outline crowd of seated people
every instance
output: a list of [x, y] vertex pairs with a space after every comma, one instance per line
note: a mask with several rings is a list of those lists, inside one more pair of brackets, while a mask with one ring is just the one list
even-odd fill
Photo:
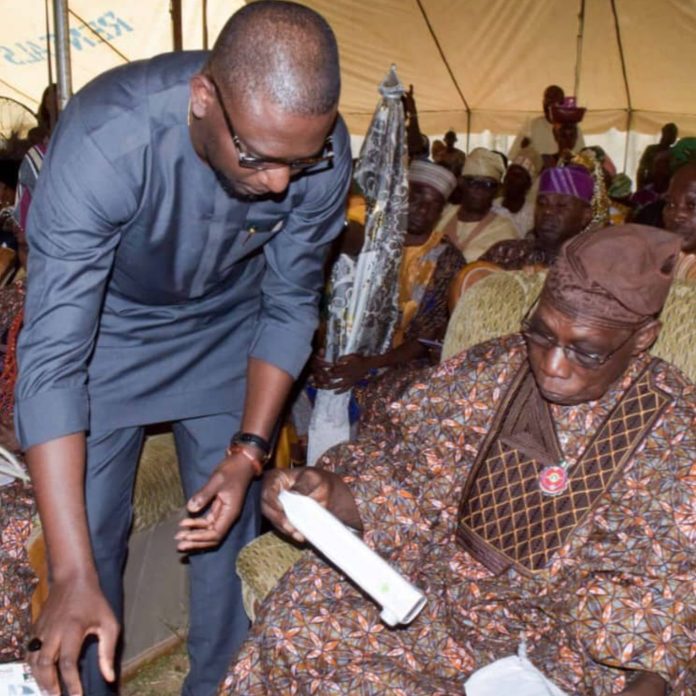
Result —
[[[318, 498], [426, 592], [429, 604], [412, 626], [393, 632], [380, 623], [377, 609], [316, 556], [304, 556], [268, 600], [220, 692], [249, 694], [322, 693], [322, 683], [339, 693], [465, 694], [471, 673], [526, 646], [526, 657], [566, 694], [617, 693], [652, 696], [693, 694], [694, 626], [683, 618], [696, 612], [690, 546], [696, 539], [693, 511], [696, 405], [694, 387], [676, 369], [646, 353], [660, 331], [659, 315], [672, 279], [696, 282], [696, 138], [678, 140], [675, 124], [666, 125], [659, 144], [646, 151], [639, 167], [637, 192], [601, 149], [585, 148], [579, 108], [554, 85], [544, 92], [544, 115], [527, 123], [506, 156], [483, 147], [464, 154], [453, 130], [431, 148], [419, 129], [412, 88], [404, 99], [409, 117], [409, 209], [398, 292], [400, 314], [391, 349], [380, 355], [349, 355], [331, 364], [314, 355], [312, 382], [321, 389], [352, 390], [365, 415], [358, 441], [333, 448], [314, 469], [275, 470], [265, 480], [265, 514], [282, 531], [298, 539], [276, 502], [279, 491], [288, 487]], [[429, 343], [442, 341], [450, 314], [447, 301], [460, 296], [474, 261], [493, 271], [550, 269], [542, 296], [518, 334], [497, 339], [439, 366]], [[0, 660], [20, 659], [29, 625], [27, 599], [34, 582], [22, 550], [35, 509], [29, 486], [18, 482], [2, 489], [0, 577]], [[13, 349], [22, 320], [23, 270], [0, 293], [0, 330], [8, 347], [0, 380], [0, 444], [16, 450], [12, 429]], [[23, 269], [27, 260], [23, 229], [47, 142], [42, 135], [12, 176], [2, 176], [7, 223]], [[351, 225], [353, 252], [360, 253], [360, 226]], [[595, 444], [603, 438], [612, 442], [608, 457]]]
[[[2, 347], [0, 379], [0, 446], [21, 459], [21, 453], [14, 429], [14, 389], [17, 376], [16, 343], [23, 323], [27, 258], [26, 226], [31, 199], [57, 112], [55, 84], [45, 90], [37, 116], [38, 125], [29, 132], [26, 140], [12, 139], [12, 146], [6, 157], [0, 159], [0, 301], [0, 343]], [[31, 626], [32, 595], [37, 579], [29, 561], [27, 547], [36, 510], [36, 506], [31, 485], [17, 479], [0, 486], [0, 663], [21, 660], [25, 657], [27, 636]]]
[[[648, 157], [656, 197], [634, 196], [631, 183], [600, 147], [585, 148], [577, 120], [554, 125], [547, 114], [515, 142], [509, 167], [501, 154], [480, 147], [464, 156], [455, 205], [446, 206], [431, 236], [432, 244], [451, 244], [467, 263], [452, 279], [456, 285], [473, 265], [493, 271], [549, 269], [542, 294], [517, 334], [491, 341], [434, 368], [367, 355], [342, 362], [362, 365], [349, 380], [340, 365], [321, 364], [326, 387], [352, 388], [369, 367], [390, 369], [373, 383], [376, 409], [367, 407], [357, 440], [332, 448], [315, 467], [274, 471], [266, 476], [264, 512], [283, 534], [302, 541], [283, 514], [278, 493], [287, 488], [316, 497], [425, 591], [429, 603], [412, 625], [392, 631], [379, 621], [379, 609], [314, 554], [307, 554], [287, 573], [261, 607], [250, 636], [223, 685], [220, 693], [497, 693], [494, 687], [514, 689], [516, 673], [500, 660], [519, 651], [541, 671], [538, 693], [646, 695], [691, 694], [696, 686], [693, 667], [694, 627], [688, 616], [696, 605], [693, 588], [694, 486], [696, 395], [693, 384], [677, 369], [647, 353], [661, 329], [659, 315], [673, 279], [691, 281], [696, 275], [696, 156], [687, 138]], [[658, 200], [656, 226], [625, 224]], [[514, 224], [498, 239], [485, 237], [494, 215]], [[436, 141], [432, 161], [451, 171], [443, 146]], [[533, 146], [535, 132], [554, 139], [542, 153]], [[558, 100], [567, 113], [578, 108], [561, 95]], [[407, 274], [415, 254], [405, 254], [403, 270]], [[477, 691], [487, 678], [489, 691]]]

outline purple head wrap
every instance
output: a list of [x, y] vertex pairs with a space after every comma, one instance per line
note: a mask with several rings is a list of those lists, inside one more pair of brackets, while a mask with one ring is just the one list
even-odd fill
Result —
[[574, 165], [547, 169], [542, 172], [539, 185], [539, 193], [558, 193], [576, 197], [590, 204], [594, 191], [594, 181], [589, 172], [584, 167]]

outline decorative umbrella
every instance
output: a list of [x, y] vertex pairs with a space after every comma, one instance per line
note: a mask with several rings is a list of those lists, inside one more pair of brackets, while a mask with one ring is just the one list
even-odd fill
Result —
[[[381, 98], [364, 141], [354, 175], [364, 194], [366, 201], [365, 239], [357, 261], [342, 254], [333, 268], [329, 285], [328, 316], [324, 359], [334, 363], [341, 356], [356, 353], [367, 355], [381, 354], [389, 348], [398, 317], [398, 282], [406, 224], [408, 194], [406, 138], [402, 97], [404, 90], [393, 65], [379, 88]], [[330, 446], [350, 439], [349, 407], [350, 393], [338, 394], [329, 390], [318, 390], [309, 430], [308, 463], [313, 464]]]

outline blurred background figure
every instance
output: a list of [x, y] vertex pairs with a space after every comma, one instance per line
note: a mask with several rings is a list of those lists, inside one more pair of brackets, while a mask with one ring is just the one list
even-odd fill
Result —
[[653, 164], [656, 156], [659, 152], [668, 151], [676, 142], [678, 135], [678, 128], [676, 124], [672, 123], [667, 123], [662, 127], [660, 140], [658, 143], [647, 146], [641, 157], [638, 167], [636, 179], [638, 191], [653, 182]]

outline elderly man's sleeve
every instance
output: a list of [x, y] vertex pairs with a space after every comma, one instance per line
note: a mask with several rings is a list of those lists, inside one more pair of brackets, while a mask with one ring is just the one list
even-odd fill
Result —
[[29, 264], [24, 326], [20, 336], [19, 355], [20, 370], [16, 391], [15, 419], [20, 442], [26, 448], [69, 434], [87, 430], [89, 418], [87, 390], [87, 364], [93, 348], [105, 289], [119, 237], [118, 225], [136, 205], [133, 194], [120, 180], [118, 173], [100, 150], [82, 124], [79, 101], [74, 101], [63, 116], [40, 176], [28, 219]]
[[626, 524], [626, 551], [622, 562], [607, 562], [605, 572], [595, 572], [582, 579], [576, 602], [570, 607], [575, 629], [591, 657], [598, 662], [621, 669], [653, 672], [663, 677], [675, 694], [687, 693], [681, 687], [696, 667], [696, 556], [693, 551], [696, 537], [696, 419], [692, 419], [686, 430], [673, 436], [661, 447], [652, 444], [652, 454], [659, 463], [644, 483], [646, 491], [654, 491], [652, 505], [634, 510]]
[[262, 283], [262, 306], [257, 329], [250, 351], [250, 356], [275, 365], [296, 378], [311, 353], [311, 341], [318, 322], [318, 304], [324, 281], [324, 265], [330, 243], [342, 230], [345, 219], [346, 197], [351, 175], [350, 144], [342, 122], [336, 128], [342, 130], [331, 173], [327, 176], [307, 174], [305, 198], [292, 211], [283, 229], [264, 246], [266, 269]]
[[[473, 411], [465, 420], [462, 404], [477, 372], [475, 358], [471, 352], [446, 364], [420, 371], [398, 401], [382, 404], [386, 415], [375, 423], [354, 443], [340, 445], [332, 449], [319, 461], [318, 466], [340, 474], [354, 495], [362, 520], [366, 542], [384, 554], [432, 540], [433, 529], [457, 511], [443, 508], [442, 501], [448, 500], [456, 506], [452, 491], [457, 489], [466, 476], [466, 465], [480, 437], [480, 430], [486, 418], [482, 411]], [[468, 356], [472, 363], [465, 363]]]

